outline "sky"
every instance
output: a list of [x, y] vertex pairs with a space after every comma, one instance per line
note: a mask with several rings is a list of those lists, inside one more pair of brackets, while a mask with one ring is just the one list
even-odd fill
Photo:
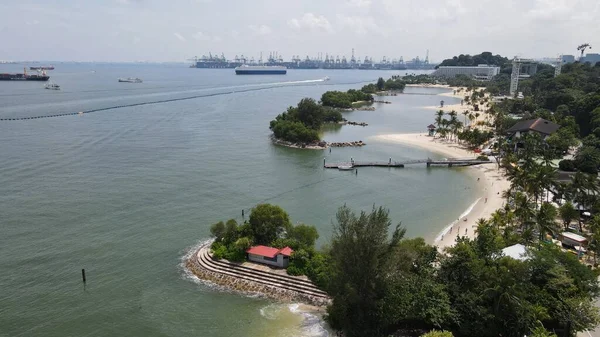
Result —
[[424, 58], [428, 49], [430, 61], [438, 61], [460, 54], [475, 54], [486, 51], [509, 57], [554, 57], [560, 54], [576, 54], [578, 44], [589, 43], [600, 50], [600, 0], [308, 0], [260, 0], [256, 1], [226, 0], [0, 0], [0, 60], [111, 61], [184, 61], [195, 56], [224, 53], [228, 59], [242, 54], [258, 58], [262, 51], [264, 59], [275, 50], [286, 60], [295, 55], [302, 57], [329, 54], [350, 57], [354, 47], [356, 57], [372, 56], [374, 60], [404, 57], [405, 61], [417, 56]]

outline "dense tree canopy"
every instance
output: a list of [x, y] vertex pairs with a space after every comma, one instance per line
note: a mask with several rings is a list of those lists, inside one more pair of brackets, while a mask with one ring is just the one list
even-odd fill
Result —
[[300, 101], [296, 107], [289, 107], [286, 112], [279, 115], [270, 122], [270, 128], [276, 138], [296, 143], [311, 143], [319, 140], [319, 131], [323, 123], [328, 122], [339, 122], [343, 120], [340, 112], [336, 110], [325, 107], [317, 103], [314, 99], [309, 98], [305, 98]]
[[443, 60], [438, 66], [476, 66], [480, 64], [494, 65], [496, 66], [505, 67], [509, 65], [511, 61], [507, 58], [499, 55], [494, 55], [490, 52], [483, 52], [480, 54], [474, 55], [462, 54], [458, 56], [454, 56], [453, 58]]
[[373, 101], [373, 98], [371, 94], [358, 90], [351, 89], [346, 92], [338, 91], [328, 91], [323, 94], [321, 98], [321, 102], [323, 106], [337, 108], [351, 108], [353, 102], [368, 101], [368, 102]]

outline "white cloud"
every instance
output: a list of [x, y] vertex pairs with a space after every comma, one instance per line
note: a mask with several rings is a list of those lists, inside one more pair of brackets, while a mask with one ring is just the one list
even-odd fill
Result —
[[288, 21], [288, 26], [295, 29], [300, 30], [306, 30], [314, 32], [322, 32], [333, 33], [334, 29], [329, 21], [325, 16], [321, 15], [318, 16], [312, 13], [306, 13], [299, 19], [294, 18]]
[[172, 34], [179, 40], [183, 42], [187, 41], [186, 40], [182, 35], [176, 32]]
[[208, 34], [199, 31], [192, 35], [192, 36], [195, 40], [202, 41], [209, 41], [218, 42], [222, 41], [221, 37], [217, 36], [212, 36]]
[[342, 30], [348, 30], [353, 31], [356, 35], [360, 36], [364, 36], [368, 34], [377, 34], [386, 35], [386, 31], [378, 26], [373, 18], [369, 16], [347, 16], [339, 14], [336, 17], [338, 24]]
[[354, 7], [365, 8], [370, 7], [370, 6], [372, 2], [371, 0], [348, 0], [347, 3], [349, 6]]
[[268, 35], [272, 33], [272, 29], [268, 26], [263, 24], [259, 25], [249, 25], [248, 28], [256, 35]]

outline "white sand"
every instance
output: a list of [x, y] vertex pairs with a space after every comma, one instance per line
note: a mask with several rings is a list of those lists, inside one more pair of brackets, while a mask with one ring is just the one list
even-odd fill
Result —
[[[480, 190], [476, 196], [477, 201], [473, 206], [470, 212], [461, 219], [448, 219], [449, 226], [443, 230], [433, 244], [441, 248], [453, 245], [460, 227], [460, 236], [465, 235], [465, 228], [467, 231], [466, 235], [472, 239], [475, 235], [476, 222], [479, 218], [489, 218], [494, 211], [502, 207], [504, 203], [502, 196], [503, 192], [509, 188], [510, 184], [498, 169], [497, 164], [485, 164], [481, 165], [468, 167], [467, 170], [473, 175], [474, 179], [479, 179], [478, 184], [482, 184]], [[425, 133], [417, 133], [413, 134], [394, 134], [382, 135], [371, 137], [373, 140], [382, 142], [403, 144], [424, 149], [429, 151], [438, 153], [451, 158], [475, 158], [476, 154], [455, 143], [427, 136]]]

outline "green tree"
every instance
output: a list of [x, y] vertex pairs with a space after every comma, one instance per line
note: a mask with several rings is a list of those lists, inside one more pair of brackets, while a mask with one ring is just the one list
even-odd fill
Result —
[[388, 230], [391, 225], [388, 211], [382, 208], [375, 208], [369, 213], [362, 212], [357, 216], [348, 207], [344, 206], [338, 210], [336, 216], [337, 222], [334, 226], [334, 231], [332, 236], [331, 253], [333, 277], [330, 286], [333, 303], [327, 310], [328, 314], [327, 318], [333, 328], [343, 331], [346, 336], [383, 336], [387, 332], [380, 313], [379, 304], [385, 293], [386, 280], [392, 268], [388, 255], [404, 235], [405, 231], [399, 224], [393, 232], [392, 240], [388, 238]]
[[210, 231], [212, 235], [216, 238], [216, 241], [220, 241], [223, 237], [225, 233], [225, 224], [222, 222], [224, 221], [221, 221], [212, 225], [211, 226]]
[[570, 201], [567, 201], [567, 202], [560, 206], [559, 209], [559, 213], [560, 217], [563, 221], [564, 229], [567, 230], [569, 225], [573, 220], [578, 218], [579, 216], [579, 212]]
[[382, 91], [384, 90], [385, 86], [385, 81], [381, 76], [377, 81], [376, 88], [377, 86], [377, 90]]
[[308, 248], [312, 248], [319, 237], [318, 231], [315, 226], [308, 225], [304, 224], [298, 224], [290, 227], [287, 233], [287, 238], [294, 240], [299, 243], [300, 247]]
[[251, 210], [249, 221], [250, 228], [253, 234], [254, 243], [260, 245], [268, 245], [283, 234], [287, 230], [291, 227], [289, 216], [281, 207], [269, 204], [260, 204]]
[[323, 121], [323, 107], [317, 103], [314, 99], [310, 98], [304, 98], [299, 102], [297, 106], [298, 116], [299, 121], [309, 128], [316, 130], [320, 129]]

